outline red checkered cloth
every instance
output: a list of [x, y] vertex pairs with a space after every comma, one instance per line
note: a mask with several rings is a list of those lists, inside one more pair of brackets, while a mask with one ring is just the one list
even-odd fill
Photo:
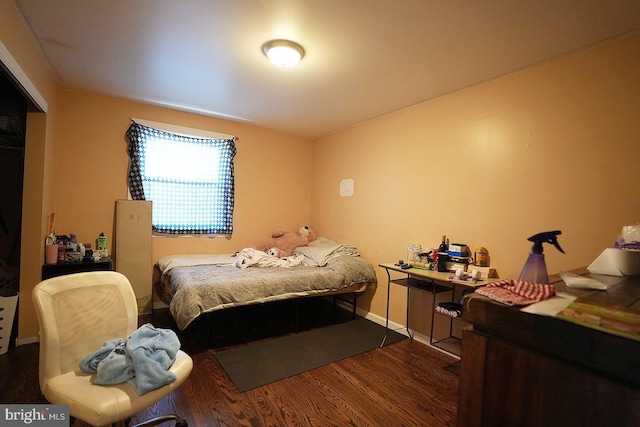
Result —
[[530, 282], [508, 279], [491, 283], [483, 287], [476, 289], [477, 293], [511, 306], [522, 306], [527, 305], [547, 299], [555, 294], [554, 286], [549, 284], [538, 284]]

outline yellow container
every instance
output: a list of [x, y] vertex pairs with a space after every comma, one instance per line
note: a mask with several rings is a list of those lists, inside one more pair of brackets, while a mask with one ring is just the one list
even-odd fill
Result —
[[475, 255], [475, 265], [483, 267], [487, 267], [488, 265], [488, 251], [482, 246], [476, 246]]

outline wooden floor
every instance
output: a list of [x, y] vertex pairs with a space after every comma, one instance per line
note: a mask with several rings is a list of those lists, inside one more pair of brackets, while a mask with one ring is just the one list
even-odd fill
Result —
[[[136, 415], [132, 421], [136, 422], [167, 413], [178, 413], [186, 419], [191, 427], [236, 426], [455, 426], [458, 382], [456, 359], [421, 343], [409, 339], [353, 357], [240, 394], [215, 357], [212, 350], [199, 349], [191, 343], [185, 348], [194, 359], [194, 368], [190, 377], [179, 390], [147, 410]], [[38, 343], [8, 349], [8, 353], [0, 357], [0, 403], [46, 403], [38, 388]], [[153, 317], [140, 319], [161, 326], [167, 322], [165, 313], [155, 311]], [[85, 425], [77, 420], [74, 427]]]

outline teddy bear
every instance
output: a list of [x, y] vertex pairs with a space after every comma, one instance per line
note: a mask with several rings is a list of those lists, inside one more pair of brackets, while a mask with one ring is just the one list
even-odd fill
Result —
[[297, 247], [304, 246], [318, 238], [315, 231], [308, 226], [303, 226], [296, 232], [291, 232], [279, 229], [273, 232], [271, 238], [260, 242], [250, 247], [255, 249], [264, 251], [269, 254], [280, 258], [290, 256]]

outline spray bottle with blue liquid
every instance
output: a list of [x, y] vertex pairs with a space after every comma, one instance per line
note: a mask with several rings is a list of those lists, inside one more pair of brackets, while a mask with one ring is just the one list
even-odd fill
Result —
[[549, 282], [543, 250], [543, 243], [552, 243], [560, 252], [564, 253], [557, 240], [557, 236], [561, 234], [561, 230], [556, 230], [554, 231], [542, 232], [528, 238], [529, 241], [534, 242], [532, 250], [522, 271], [519, 280], [540, 284], [548, 284]]

